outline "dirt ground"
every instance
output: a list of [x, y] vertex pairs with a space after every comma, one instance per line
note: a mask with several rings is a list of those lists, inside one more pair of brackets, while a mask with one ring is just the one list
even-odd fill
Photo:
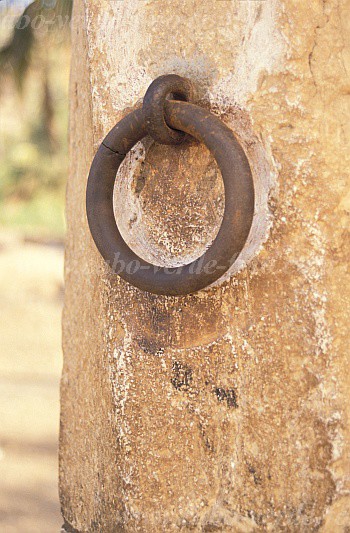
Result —
[[57, 447], [59, 420], [59, 382], [61, 367], [61, 314], [63, 299], [63, 247], [53, 243], [39, 244], [26, 241], [21, 237], [0, 232], [0, 293], [1, 309], [0, 332], [0, 532], [5, 533], [58, 533], [62, 524], [58, 499]]

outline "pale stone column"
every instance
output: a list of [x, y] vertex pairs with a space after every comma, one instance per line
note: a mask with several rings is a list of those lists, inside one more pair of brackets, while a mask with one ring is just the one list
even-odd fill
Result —
[[[350, 488], [349, 372], [348, 368], [349, 280], [347, 270], [349, 257], [350, 73], [350, 5], [348, 0], [260, 0], [139, 0], [74, 0], [71, 96], [71, 168], [67, 197], [66, 299], [63, 324], [64, 350], [60, 452], [60, 492], [66, 531], [90, 532], [254, 531], [345, 532], [350, 528], [349, 492]], [[236, 273], [218, 286], [191, 296], [176, 298], [145, 294], [112, 275], [98, 253], [89, 234], [85, 212], [85, 186], [94, 152], [105, 134], [143, 96], [150, 82], [159, 75], [172, 72], [192, 78], [199, 90], [199, 104], [210, 108], [235, 130], [251, 161], [257, 193], [255, 226]], [[198, 253], [215, 234], [222, 212], [223, 190], [212, 159], [203, 146], [161, 147], [148, 142], [126, 161], [115, 200], [118, 221], [135, 250], [163, 264]]]

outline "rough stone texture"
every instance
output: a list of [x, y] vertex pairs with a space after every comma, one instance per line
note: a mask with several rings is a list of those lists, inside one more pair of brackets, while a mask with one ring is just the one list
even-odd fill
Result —
[[[350, 3], [345, 0], [276, 1], [146, 0], [74, 1], [71, 131], [72, 164], [67, 197], [68, 233], [66, 267], [67, 290], [64, 317], [64, 353], [60, 455], [60, 490], [64, 520], [79, 532], [134, 532], [209, 531], [252, 532], [275, 531], [345, 533], [350, 531], [350, 458], [348, 342], [349, 257], [350, 67]], [[93, 154], [104, 135], [128, 109], [139, 101], [153, 77], [172, 71], [190, 77], [198, 83], [201, 105], [209, 106], [235, 130], [249, 154], [259, 195], [255, 227], [239, 271], [216, 287], [184, 298], [161, 297], [143, 293], [110, 274], [89, 236], [84, 207], [86, 179]], [[206, 241], [214, 236], [220, 217], [222, 186], [212, 161], [203, 147], [164, 148], [144, 143], [126, 162], [115, 201], [123, 194], [131, 212], [124, 209], [124, 229], [132, 243], [159, 263], [198, 254]]]

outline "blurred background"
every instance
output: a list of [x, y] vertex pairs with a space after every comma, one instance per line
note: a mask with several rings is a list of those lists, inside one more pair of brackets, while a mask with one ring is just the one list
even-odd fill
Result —
[[70, 59], [70, 38], [69, 34], [72, 0], [38, 0], [34, 2], [19, 0], [0, 0], [0, 292], [1, 309], [0, 334], [0, 532], [5, 533], [58, 532], [62, 523], [59, 510], [57, 449], [59, 421], [59, 383], [61, 367], [61, 313], [63, 301], [63, 263], [65, 226], [64, 215], [65, 185], [68, 167], [67, 144], [69, 63]]

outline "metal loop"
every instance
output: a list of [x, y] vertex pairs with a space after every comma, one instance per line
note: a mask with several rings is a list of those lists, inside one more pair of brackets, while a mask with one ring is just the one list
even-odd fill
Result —
[[191, 80], [172, 74], [161, 76], [154, 80], [148, 89], [143, 100], [143, 107], [148, 133], [157, 143], [170, 145], [173, 144], [180, 144], [185, 140], [186, 134], [181, 131], [177, 131], [169, 127], [165, 119], [164, 109], [166, 100], [171, 96], [173, 100], [188, 101], [194, 100], [195, 90]]
[[171, 128], [181, 131], [194, 137], [205, 144], [215, 158], [223, 178], [225, 193], [225, 211], [219, 231], [212, 244], [200, 258], [186, 265], [175, 268], [160, 267], [147, 262], [134, 253], [123, 239], [115, 220], [113, 205], [113, 195], [116, 173], [129, 150], [148, 133], [148, 124], [144, 109], [138, 109], [129, 114], [114, 127], [103, 141], [93, 161], [88, 179], [86, 205], [89, 225], [92, 236], [99, 251], [114, 272], [131, 284], [145, 291], [157, 294], [174, 295], [183, 295], [195, 292], [213, 284], [229, 270], [236, 260], [244, 246], [251, 228], [254, 212], [254, 188], [251, 170], [245, 153], [230, 129], [219, 119], [203, 108], [181, 101], [166, 100], [164, 104], [164, 119]]

